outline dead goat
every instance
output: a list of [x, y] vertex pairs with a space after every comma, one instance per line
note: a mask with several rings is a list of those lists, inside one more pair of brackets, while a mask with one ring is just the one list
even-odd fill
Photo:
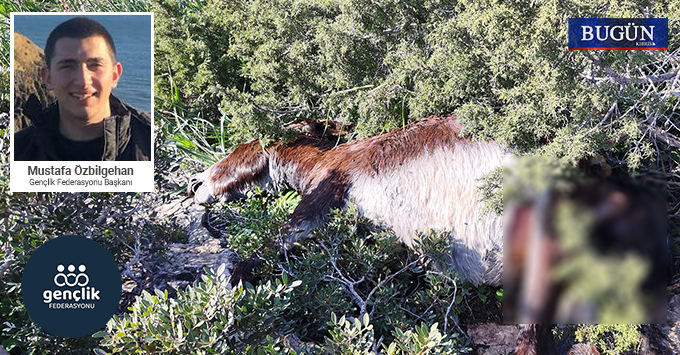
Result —
[[452, 253], [453, 267], [461, 277], [475, 284], [500, 285], [502, 269], [502, 218], [485, 210], [478, 191], [479, 179], [501, 166], [507, 152], [496, 142], [482, 142], [459, 136], [462, 128], [454, 116], [434, 116], [422, 119], [404, 128], [380, 135], [335, 146], [333, 140], [313, 138], [308, 134], [290, 143], [275, 142], [263, 148], [259, 141], [254, 140], [239, 146], [232, 153], [203, 172], [192, 177], [187, 190], [197, 204], [207, 204], [219, 199], [232, 200], [246, 197], [247, 191], [257, 186], [275, 192], [291, 188], [301, 193], [301, 200], [285, 227], [283, 246], [289, 248], [324, 223], [331, 209], [346, 207], [350, 203], [355, 205], [360, 214], [385, 227], [393, 230], [400, 240], [412, 247], [419, 231], [443, 230], [449, 233]]

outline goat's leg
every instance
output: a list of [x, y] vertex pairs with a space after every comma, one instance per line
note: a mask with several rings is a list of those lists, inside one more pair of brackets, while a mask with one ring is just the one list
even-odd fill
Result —
[[286, 249], [290, 249], [299, 241], [306, 238], [317, 228], [325, 222], [331, 210], [335, 208], [343, 208], [346, 204], [348, 185], [348, 181], [345, 174], [334, 171], [325, 174], [325, 178], [321, 179], [308, 193], [304, 193], [299, 204], [290, 217], [290, 221], [286, 224], [284, 234], [282, 246]]

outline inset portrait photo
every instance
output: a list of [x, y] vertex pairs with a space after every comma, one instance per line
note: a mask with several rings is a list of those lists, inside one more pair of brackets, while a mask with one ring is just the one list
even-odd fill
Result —
[[12, 13], [11, 23], [12, 29], [11, 43], [12, 59], [13, 135], [11, 143], [11, 191], [79, 191], [136, 192], [153, 191], [153, 13], [62, 13]]

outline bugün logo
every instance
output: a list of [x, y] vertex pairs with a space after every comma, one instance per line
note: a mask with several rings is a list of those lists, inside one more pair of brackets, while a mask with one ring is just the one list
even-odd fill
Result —
[[569, 42], [568, 46], [570, 50], [668, 50], [668, 18], [569, 18]]
[[609, 39], [616, 41], [621, 41], [625, 40], [630, 41], [654, 41], [654, 25], [648, 26], [642, 26], [636, 25], [633, 21], [624, 26], [581, 26], [582, 32], [582, 41], [592, 41], [596, 35], [598, 41], [605, 41]]

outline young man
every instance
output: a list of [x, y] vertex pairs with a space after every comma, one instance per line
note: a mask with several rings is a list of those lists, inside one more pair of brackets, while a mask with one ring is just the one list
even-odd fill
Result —
[[57, 101], [45, 109], [33, 95], [23, 107], [25, 113], [31, 120], [33, 125], [16, 133], [14, 139], [15, 160], [97, 161], [104, 160], [149, 160], [151, 155], [151, 139], [150, 116], [133, 108], [117, 99], [111, 92], [116, 86], [123, 71], [122, 64], [115, 59], [115, 46], [110, 34], [101, 24], [89, 18], [77, 17], [61, 23], [50, 34], [46, 42], [45, 53], [46, 67], [42, 69], [41, 75], [47, 87], [54, 92]]

